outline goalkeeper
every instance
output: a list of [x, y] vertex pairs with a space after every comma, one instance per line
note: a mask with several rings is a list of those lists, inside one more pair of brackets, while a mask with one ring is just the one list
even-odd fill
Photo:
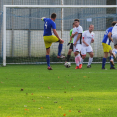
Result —
[[73, 29], [74, 27], [75, 29], [75, 26], [73, 22], [72, 27], [73, 27], [70, 31], [70, 42], [66, 45], [70, 45], [70, 46], [67, 56], [67, 62], [69, 62], [71, 55], [72, 50], [73, 52], [73, 38], [71, 38]]

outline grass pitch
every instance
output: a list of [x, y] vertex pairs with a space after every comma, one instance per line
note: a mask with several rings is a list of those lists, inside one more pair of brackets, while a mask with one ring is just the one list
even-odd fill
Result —
[[86, 64], [84, 64], [82, 69], [75, 70], [75, 63], [69, 68], [65, 68], [61, 63], [60, 65], [56, 64], [57, 65], [52, 65], [53, 70], [51, 71], [47, 70], [47, 65], [7, 65], [7, 67], [0, 67], [0, 117], [64, 117], [62, 116], [71, 117], [117, 117], [117, 70], [109, 70], [109, 64], [106, 65], [107, 70], [101, 70], [101, 64], [92, 64], [92, 68], [86, 68]]

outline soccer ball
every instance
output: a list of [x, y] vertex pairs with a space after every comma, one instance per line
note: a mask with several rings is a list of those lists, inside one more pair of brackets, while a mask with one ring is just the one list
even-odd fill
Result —
[[69, 68], [71, 65], [71, 63], [69, 62], [65, 62], [64, 66], [67, 68]]

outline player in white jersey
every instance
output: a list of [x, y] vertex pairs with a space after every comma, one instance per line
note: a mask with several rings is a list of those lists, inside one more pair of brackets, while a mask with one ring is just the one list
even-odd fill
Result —
[[[112, 65], [110, 66], [113, 66], [109, 69], [117, 69], [113, 67], [114, 65], [114, 58], [117, 53], [117, 22], [116, 21], [112, 22], [115, 23], [112, 30], [112, 37], [114, 45], [114, 49], [112, 51], [113, 54], [110, 56], [110, 61]], [[113, 56], [114, 56], [114, 57], [113, 58]]]
[[113, 54], [116, 58], [117, 52], [117, 43], [115, 46], [114, 44], [114, 49], [112, 51], [113, 55], [111, 55], [111, 60], [110, 60], [114, 67], [114, 61]]
[[116, 45], [117, 43], [117, 21], [112, 30], [112, 36], [114, 45]]
[[93, 60], [93, 54], [94, 56], [93, 50], [91, 46], [91, 43], [95, 42], [94, 41], [94, 33], [92, 32], [94, 28], [94, 25], [90, 24], [92, 25], [89, 25], [89, 30], [84, 31], [82, 37], [83, 39], [81, 52], [82, 57], [80, 65], [81, 64], [82, 67], [82, 64], [86, 56], [86, 53], [89, 53], [90, 57], [89, 56], [89, 61], [87, 67], [87, 68], [91, 68], [91, 64]]
[[78, 24], [80, 24], [79, 19], [75, 19], [74, 22], [74, 23], [76, 27], [74, 29], [73, 27], [72, 36], [70, 37], [74, 37], [73, 40], [73, 49], [75, 57], [76, 68], [74, 69], [81, 69], [81, 66], [79, 65], [81, 61], [81, 55], [80, 57], [81, 48], [82, 44], [81, 46], [82, 41], [81, 38], [82, 40], [82, 35], [83, 31], [82, 27]]
[[112, 51], [113, 55], [112, 56], [111, 54], [111, 58], [110, 62], [114, 65], [114, 61], [113, 56], [114, 54], [114, 57], [117, 53], [117, 21], [113, 28], [112, 32], [112, 36], [114, 45], [114, 49]]

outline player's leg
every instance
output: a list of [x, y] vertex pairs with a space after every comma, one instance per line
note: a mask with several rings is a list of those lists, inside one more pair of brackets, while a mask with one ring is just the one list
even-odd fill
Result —
[[102, 69], [105, 69], [106, 60], [108, 56], [109, 50], [110, 52], [108, 45], [104, 43], [102, 43], [104, 54], [104, 56], [102, 60]]
[[51, 70], [53, 69], [50, 67], [50, 55], [49, 57], [50, 53], [50, 47], [52, 44], [52, 42], [48, 41], [51, 39], [49, 38], [51, 37], [47, 36], [42, 37], [44, 38], [44, 41], [46, 49], [46, 59], [48, 68], [46, 69]]
[[64, 40], [59, 40], [56, 36], [52, 35], [48, 37], [50, 37], [51, 38], [47, 41], [50, 43], [59, 42], [58, 50], [58, 54], [57, 58], [63, 58], [63, 56], [61, 56], [62, 47], [63, 47]]
[[71, 52], [73, 51], [73, 43], [71, 43], [67, 56], [67, 61], [68, 63], [71, 56]]
[[113, 54], [110, 54], [110, 58], [109, 56], [110, 62], [110, 69], [115, 69], [114, 64]]
[[58, 54], [57, 58], [64, 58], [66, 57], [61, 55], [61, 54], [64, 41], [60, 41], [58, 47]]
[[110, 66], [113, 67], [114, 65], [114, 59], [113, 54], [115, 56], [114, 52], [114, 48], [111, 55], [110, 53], [110, 59], [109, 57], [110, 61]]
[[81, 51], [81, 56], [82, 54], [80, 65], [82, 67], [83, 62], [86, 56], [86, 47], [82, 46]]
[[67, 62], [69, 62], [71, 55], [72, 49], [69, 49], [67, 56]]
[[93, 60], [94, 53], [92, 52], [90, 52], [89, 55], [90, 55], [89, 60], [87, 67], [87, 68], [91, 68], [91, 64]]
[[94, 56], [93, 50], [91, 46], [88, 46], [87, 49], [87, 53], [89, 53], [90, 57], [89, 56], [89, 61], [87, 67], [87, 68], [91, 68], [91, 64], [93, 60], [93, 56]]
[[53, 69], [50, 67], [50, 56], [49, 58], [50, 51], [50, 47], [48, 48], [46, 48], [46, 59], [48, 68], [46, 69], [51, 70]]
[[112, 53], [114, 54], [110, 55], [110, 61], [112, 64], [113, 66], [114, 64], [114, 58], [116, 58], [117, 50], [117, 44], [115, 45], [114, 46], [114, 50], [113, 48]]
[[106, 60], [108, 56], [108, 52], [104, 52], [104, 56], [102, 60], [102, 69], [105, 69]]
[[111, 51], [110, 54], [110, 69], [116, 69], [114, 66], [114, 60], [116, 52], [116, 49], [115, 49], [117, 46], [116, 42], [115, 44], [114, 42], [114, 48], [111, 55]]
[[79, 69], [79, 57], [78, 59], [79, 52], [76, 51], [75, 54], [75, 58], [76, 68], [74, 69]]
[[109, 48], [110, 58], [109, 56], [110, 64], [110, 69], [115, 69], [114, 67], [114, 63], [115, 62], [111, 61], [111, 59], [113, 56], [115, 57], [113, 53], [112, 54], [112, 49], [110, 45]]
[[79, 69], [77, 68], [81, 69], [79, 65], [81, 61], [80, 50], [81, 52], [81, 44], [76, 44], [75, 49], [75, 59], [76, 65], [76, 69]]
[[75, 58], [76, 68], [74, 69], [79, 69], [79, 65], [78, 60], [76, 56], [77, 56], [76, 48], [77, 47], [73, 45], [73, 50]]

